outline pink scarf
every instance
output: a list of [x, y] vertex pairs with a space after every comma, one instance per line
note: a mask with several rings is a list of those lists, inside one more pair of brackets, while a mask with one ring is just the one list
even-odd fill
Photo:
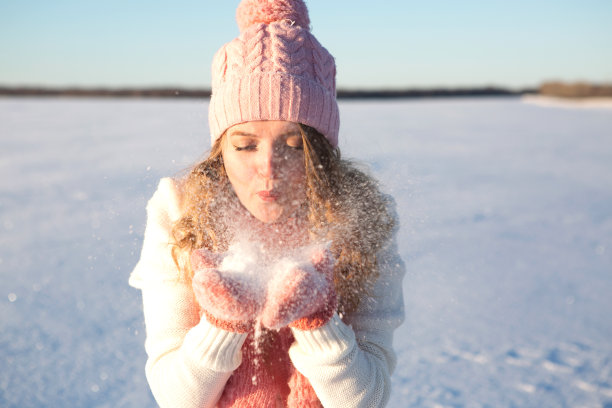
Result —
[[218, 403], [219, 408], [235, 407], [246, 408], [276, 408], [280, 407], [299, 408], [318, 408], [322, 406], [307, 378], [297, 371], [292, 364], [288, 354], [288, 350], [294, 340], [290, 329], [284, 328], [277, 332], [264, 329], [260, 335], [256, 336], [252, 328], [242, 348], [242, 363], [229, 379]]

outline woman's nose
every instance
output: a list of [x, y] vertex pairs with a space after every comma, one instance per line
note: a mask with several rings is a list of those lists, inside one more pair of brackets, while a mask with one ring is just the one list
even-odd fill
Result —
[[280, 158], [278, 154], [273, 148], [260, 151], [260, 155], [258, 167], [258, 172], [260, 176], [269, 179], [274, 179], [278, 177], [278, 171], [280, 163]]

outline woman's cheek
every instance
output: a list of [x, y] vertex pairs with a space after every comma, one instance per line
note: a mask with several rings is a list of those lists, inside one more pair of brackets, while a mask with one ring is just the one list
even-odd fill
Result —
[[250, 163], [249, 164], [249, 160], [242, 159], [234, 155], [232, 163], [232, 175], [235, 180], [242, 185], [245, 186], [252, 180], [253, 180], [256, 174], [256, 170], [255, 166]]

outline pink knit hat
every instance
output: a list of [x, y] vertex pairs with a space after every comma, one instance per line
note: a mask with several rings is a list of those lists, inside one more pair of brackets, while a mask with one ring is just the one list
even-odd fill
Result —
[[303, 0], [243, 0], [238, 7], [236, 18], [241, 32], [240, 36], [222, 47], [214, 57], [212, 65], [212, 92], [209, 109], [209, 120], [212, 142], [217, 139], [230, 127], [239, 123], [258, 120], [283, 120], [301, 123], [313, 127], [325, 136], [334, 147], [338, 145], [339, 113], [336, 100], [335, 77], [335, 62], [331, 55], [310, 32], [308, 12]]

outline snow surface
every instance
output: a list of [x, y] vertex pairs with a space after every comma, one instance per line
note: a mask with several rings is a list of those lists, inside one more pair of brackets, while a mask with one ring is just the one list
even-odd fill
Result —
[[604, 108], [612, 109], [612, 97], [592, 97], [570, 98], [557, 97], [532, 94], [527, 94], [522, 97], [523, 102], [548, 107], [565, 107], [573, 109], [580, 108], [591, 108], [606, 109]]
[[[544, 107], [523, 103], [516, 98], [341, 102], [343, 154], [366, 162], [397, 200], [402, 226], [398, 239], [408, 270], [404, 283], [407, 319], [395, 335], [398, 362], [389, 406], [451, 407], [612, 407], [612, 110]], [[206, 102], [196, 100], [28, 99], [0, 99], [0, 407], [142, 407], [155, 405], [144, 378], [144, 326], [139, 292], [127, 286], [128, 275], [138, 259], [145, 222], [145, 204], [162, 176], [177, 174], [202, 157], [209, 145]]]

